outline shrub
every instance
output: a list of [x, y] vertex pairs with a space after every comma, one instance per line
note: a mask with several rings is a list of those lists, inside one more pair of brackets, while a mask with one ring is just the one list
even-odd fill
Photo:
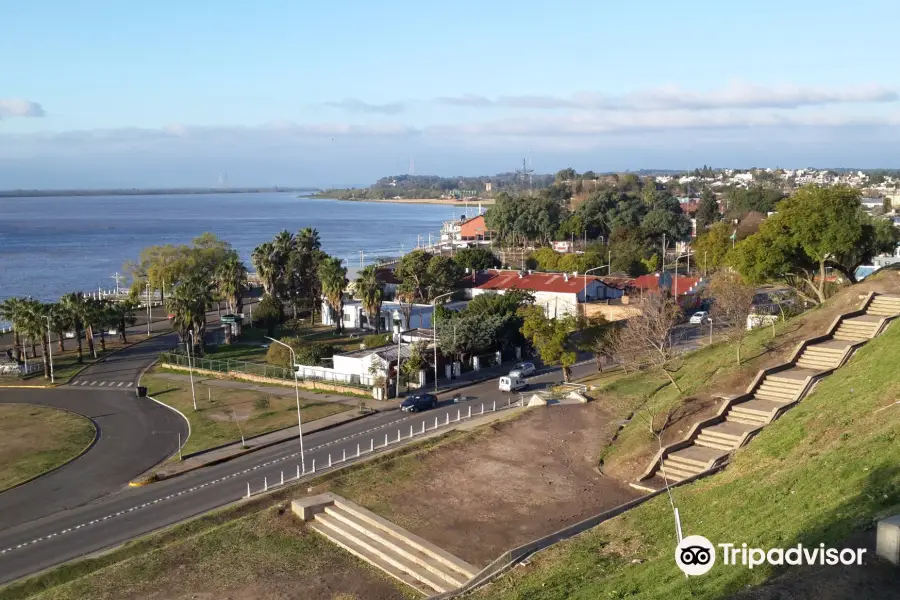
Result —
[[268, 397], [264, 396], [260, 396], [255, 400], [254, 405], [255, 409], [264, 410], [269, 408], [270, 404]]
[[326, 343], [308, 343], [295, 350], [298, 364], [312, 366], [318, 366], [322, 363], [323, 359], [330, 358], [335, 354], [335, 347]]
[[[270, 364], [287, 368], [291, 368], [291, 355], [289, 350], [280, 344], [271, 343], [266, 354], [266, 361]], [[303, 347], [303, 341], [295, 337], [287, 337], [280, 340], [290, 346], [297, 352]]]
[[366, 348], [373, 348], [382, 346], [391, 343], [392, 339], [390, 334], [385, 333], [383, 334], [376, 334], [365, 336], [362, 340], [362, 344], [364, 344]]

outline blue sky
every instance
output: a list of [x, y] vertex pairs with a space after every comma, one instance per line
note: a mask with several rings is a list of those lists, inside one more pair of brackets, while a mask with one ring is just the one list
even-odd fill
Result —
[[758, 1], [751, 5], [708, 1], [643, 2], [460, 0], [450, 3], [346, 0], [340, 3], [224, 0], [138, 3], [34, 0], [5, 9], [0, 24], [0, 187], [133, 186], [215, 185], [223, 170], [232, 185], [358, 184], [407, 169], [413, 158], [417, 174], [482, 174], [514, 169], [529, 153], [538, 172], [564, 168], [604, 170], [714, 166], [900, 166], [900, 83], [894, 27], [900, 14], [897, 1]]

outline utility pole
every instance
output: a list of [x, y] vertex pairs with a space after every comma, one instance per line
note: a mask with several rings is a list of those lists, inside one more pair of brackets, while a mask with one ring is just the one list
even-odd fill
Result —
[[120, 280], [124, 279], [124, 275], [120, 275], [117, 271], [114, 276], [110, 277], [113, 278], [116, 282], [116, 296], [118, 297], [120, 293]]

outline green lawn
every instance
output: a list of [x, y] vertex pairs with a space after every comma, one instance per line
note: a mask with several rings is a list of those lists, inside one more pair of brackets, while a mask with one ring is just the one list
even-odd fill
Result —
[[61, 465], [80, 454], [94, 439], [95, 429], [91, 421], [81, 416], [57, 409], [28, 405], [2, 404], [0, 410], [0, 491]]
[[[887, 332], [861, 349], [838, 373], [823, 380], [803, 402], [765, 429], [750, 445], [742, 449], [724, 472], [673, 491], [686, 535], [703, 535], [715, 544], [728, 542], [766, 548], [838, 543], [855, 532], [871, 527], [874, 518], [900, 512], [900, 404], [875, 412], [896, 402], [900, 388], [895, 372], [900, 360], [900, 326], [894, 324]], [[775, 573], [767, 566], [749, 569], [717, 564], [709, 574], [687, 580], [674, 563], [675, 534], [672, 514], [667, 497], [661, 496], [580, 536], [537, 555], [528, 568], [516, 570], [477, 594], [479, 598], [548, 600], [614, 598], [723, 598], [765, 581]], [[630, 389], [650, 389], [655, 384], [634, 379]]]
[[[281, 396], [243, 389], [231, 389], [204, 385], [201, 378], [195, 376], [195, 393], [197, 400], [198, 410], [194, 412], [190, 384], [186, 381], [176, 381], [154, 376], [152, 371], [142, 377], [141, 384], [148, 387], [148, 395], [178, 409], [189, 419], [191, 426], [191, 436], [183, 450], [185, 454], [199, 451], [231, 442], [240, 441], [242, 432], [245, 438], [291, 426], [297, 423], [296, 401], [293, 396]], [[352, 406], [324, 400], [304, 400], [301, 396], [301, 415], [304, 423], [349, 410]]]

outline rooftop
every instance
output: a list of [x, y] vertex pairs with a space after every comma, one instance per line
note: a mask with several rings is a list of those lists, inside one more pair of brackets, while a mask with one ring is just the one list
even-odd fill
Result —
[[[678, 275], [672, 275], [672, 289], [677, 291], [679, 295], [690, 294], [701, 280], [697, 278]], [[630, 286], [636, 289], [651, 290], [658, 290], [660, 277], [658, 273], [643, 275], [634, 279]]]
[[[373, 354], [377, 354], [381, 358], [389, 362], [397, 361], [398, 347], [397, 343], [382, 346], [357, 350], [352, 352], [340, 353], [339, 356], [354, 358], [363, 358]], [[403, 360], [408, 359], [411, 355], [411, 350], [409, 344], [399, 346], [400, 355]]]
[[561, 273], [550, 273], [529, 271], [503, 270], [489, 270], [476, 273], [475, 277], [476, 283], [475, 288], [485, 290], [505, 290], [509, 289], [532, 290], [538, 292], [565, 293], [575, 294], [583, 291], [586, 281], [596, 281], [603, 283], [601, 278], [591, 275], [586, 276]]

